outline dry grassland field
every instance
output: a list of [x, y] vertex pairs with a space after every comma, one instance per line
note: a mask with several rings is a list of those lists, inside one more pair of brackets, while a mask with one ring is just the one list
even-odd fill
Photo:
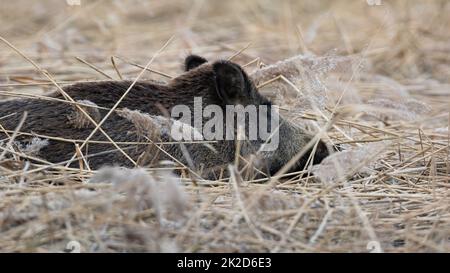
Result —
[[[358, 0], [350, 1], [252, 1], [232, 0], [228, 1], [60, 0], [0, 0], [0, 109], [0, 164], [0, 252], [365, 252], [450, 252], [450, 2], [445, 0], [417, 1]], [[126, 112], [136, 128], [145, 134], [136, 145], [144, 150], [134, 168], [121, 167], [128, 159], [114, 161], [111, 167], [93, 168], [88, 149], [92, 140], [67, 134], [57, 135], [62, 125], [49, 119], [40, 119], [40, 127], [52, 123], [49, 135], [24, 130], [34, 114], [18, 106], [5, 110], [11, 101], [27, 100], [33, 103], [55, 101], [50, 95], [76, 83], [92, 83], [91, 94], [98, 92], [95, 87], [100, 81], [153, 80], [166, 84], [183, 73], [184, 59], [191, 54], [202, 56], [212, 63], [216, 60], [228, 60], [242, 67], [257, 85], [259, 92], [271, 100], [284, 120], [312, 134], [312, 139], [290, 156], [288, 165], [303, 155], [310, 159], [304, 167], [293, 172], [285, 165], [270, 176], [255, 167], [259, 161], [258, 152], [247, 157], [238, 154], [240, 142], [236, 142], [234, 160], [225, 165], [220, 176], [205, 177], [191, 164], [184, 164], [176, 159], [141, 163], [143, 157], [164, 149], [155, 120], [144, 113]], [[56, 142], [69, 143], [75, 165], [47, 160], [41, 150]], [[327, 144], [328, 157], [313, 166], [307, 147], [316, 150], [319, 139]], [[57, 104], [68, 109], [90, 109], [88, 102], [62, 97]], [[210, 150], [202, 160], [224, 156], [212, 147], [214, 141], [194, 144]], [[124, 148], [124, 142], [104, 140], [105, 154]], [[119, 101], [116, 107], [101, 108], [112, 113], [123, 110]], [[292, 144], [290, 137], [280, 137], [280, 144]], [[189, 159], [189, 151], [184, 149], [183, 156]], [[99, 131], [99, 123], [89, 129]], [[119, 91], [125, 95], [129, 85]]]

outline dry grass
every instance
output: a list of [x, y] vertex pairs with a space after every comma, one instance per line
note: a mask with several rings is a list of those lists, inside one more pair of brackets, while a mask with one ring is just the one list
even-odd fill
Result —
[[[28, 162], [37, 146], [13, 150], [14, 136], [21, 132], [9, 132], [0, 150], [0, 251], [34, 252], [63, 251], [70, 240], [80, 241], [82, 251], [97, 252], [134, 251], [227, 252], [265, 251], [284, 252], [368, 252], [374, 246], [384, 252], [450, 252], [450, 131], [450, 63], [449, 24], [450, 5], [445, 1], [383, 1], [382, 6], [370, 6], [364, 1], [230, 1], [83, 1], [80, 7], [70, 7], [62, 1], [15, 1], [2, 3], [0, 35], [24, 55], [22, 57], [4, 42], [0, 47], [0, 99], [35, 97], [41, 98], [57, 85], [63, 86], [74, 82], [129, 78], [134, 79], [143, 71], [142, 78], [165, 80], [181, 72], [181, 61], [190, 51], [211, 58], [231, 58], [252, 73], [264, 93], [274, 100], [291, 120], [312, 130], [330, 127], [323, 136], [346, 149], [322, 163], [291, 178], [276, 177], [267, 183], [245, 180], [235, 166], [230, 166], [230, 181], [205, 181], [174, 177], [170, 172], [174, 167], [130, 170], [108, 169], [95, 172], [88, 169], [71, 169], [60, 165]], [[300, 54], [304, 55], [276, 65], [268, 72], [260, 67]], [[174, 34], [174, 38], [160, 54], [155, 54]], [[39, 138], [30, 145], [45, 145]]]

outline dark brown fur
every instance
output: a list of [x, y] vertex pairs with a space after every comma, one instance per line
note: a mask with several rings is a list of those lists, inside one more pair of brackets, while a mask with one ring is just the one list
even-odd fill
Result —
[[[270, 105], [269, 101], [257, 92], [256, 88], [245, 72], [238, 65], [224, 61], [204, 64], [203, 58], [194, 56], [187, 59], [185, 65], [187, 71], [167, 84], [160, 84], [149, 81], [138, 81], [119, 105], [118, 109], [125, 108], [155, 115], [165, 115], [165, 108], [168, 112], [176, 105], [183, 104], [193, 108], [194, 97], [202, 97], [203, 105], [215, 104], [223, 107], [227, 104], [258, 105]], [[0, 118], [13, 113], [17, 115], [0, 120], [0, 124], [8, 130], [14, 130], [23, 112], [28, 112], [28, 116], [21, 131], [40, 135], [80, 140], [86, 139], [95, 126], [84, 119], [81, 123], [77, 118], [83, 119], [83, 115], [72, 105], [59, 102], [30, 99], [0, 102]], [[101, 82], [76, 84], [65, 88], [65, 92], [77, 101], [91, 102], [100, 107], [112, 108], [132, 83], [131, 81], [105, 81]], [[274, 174], [312, 138], [298, 128], [280, 118], [280, 148], [266, 157], [269, 172]], [[185, 145], [197, 169], [202, 167], [211, 168], [234, 161], [236, 141], [220, 141], [213, 146], [219, 153], [214, 153], [202, 144], [193, 144]], [[82, 152], [87, 155], [102, 154], [88, 157], [91, 168], [98, 168], [104, 165], [119, 165], [131, 167], [131, 163], [119, 151], [105, 152], [114, 149], [114, 145], [90, 143]], [[130, 142], [140, 140], [137, 135], [128, 133], [135, 129], [131, 122], [114, 112], [101, 127], [115, 142]], [[54, 140], [50, 139], [50, 143], [40, 151], [40, 157], [54, 163], [70, 160], [76, 148], [73, 143]], [[136, 162], [148, 148], [143, 145], [120, 145]], [[86, 106], [82, 106], [97, 123], [107, 114], [107, 110]], [[183, 163], [187, 164], [179, 145], [166, 145], [164, 149]], [[244, 143], [242, 151], [248, 155], [258, 150], [261, 140]], [[328, 154], [326, 146], [320, 141], [315, 157], [315, 163], [319, 162]], [[298, 161], [292, 170], [304, 168], [308, 154]], [[106, 141], [105, 137], [98, 131], [91, 140]], [[18, 139], [22, 141], [30, 140], [30, 136], [21, 135]], [[61, 99], [62, 95], [55, 93], [52, 97]], [[168, 136], [163, 136], [164, 140], [170, 140]], [[71, 165], [77, 166], [78, 160]]]

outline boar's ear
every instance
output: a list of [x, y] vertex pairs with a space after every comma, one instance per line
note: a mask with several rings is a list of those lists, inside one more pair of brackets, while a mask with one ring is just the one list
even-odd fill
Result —
[[184, 67], [185, 71], [188, 71], [201, 65], [207, 62], [208, 61], [204, 58], [197, 55], [190, 55], [185, 58]]
[[243, 103], [248, 96], [247, 91], [248, 81], [247, 77], [242, 69], [237, 65], [233, 63], [226, 61], [220, 61], [213, 64], [213, 69], [215, 77], [215, 84], [216, 90], [220, 98], [227, 104], [236, 104]]

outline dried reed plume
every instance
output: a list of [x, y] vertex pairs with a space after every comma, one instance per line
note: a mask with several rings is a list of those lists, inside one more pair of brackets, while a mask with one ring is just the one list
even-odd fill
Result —
[[[35, 157], [35, 152], [47, 144], [45, 136], [31, 135], [28, 142], [20, 141], [23, 132], [6, 131], [0, 126], [0, 252], [63, 252], [70, 240], [80, 242], [81, 252], [370, 252], [374, 243], [380, 246], [376, 251], [393, 252], [450, 252], [450, 162], [449, 105], [450, 89], [449, 46], [450, 4], [446, 1], [389, 1], [380, 6], [368, 6], [365, 1], [268, 1], [263, 4], [256, 1], [173, 1], [169, 4], [156, 1], [96, 1], [69, 8], [64, 1], [4, 1], [0, 10], [0, 99], [36, 98], [49, 99], [46, 95], [58, 86], [81, 82], [109, 79], [135, 79], [162, 43], [174, 34], [175, 38], [154, 60], [142, 78], [164, 81], [180, 73], [182, 58], [189, 52], [211, 59], [229, 59], [245, 67], [265, 95], [269, 96], [292, 122], [319, 132], [329, 128], [320, 136], [342, 149], [317, 166], [266, 180], [247, 180], [245, 175], [252, 163], [236, 156], [236, 163], [228, 166], [232, 178], [209, 181], [194, 178], [179, 164], [159, 164], [157, 168], [127, 169], [112, 166], [95, 172], [88, 169], [76, 169], [49, 163]], [[132, 122], [142, 141], [155, 141], [174, 132], [199, 133], [178, 123], [179, 130], [172, 130], [176, 121], [122, 108], [118, 113]], [[98, 118], [96, 108], [86, 101], [79, 103], [95, 122]], [[81, 127], [92, 126], [74, 107], [73, 121]], [[9, 116], [0, 117], [0, 124]]]

